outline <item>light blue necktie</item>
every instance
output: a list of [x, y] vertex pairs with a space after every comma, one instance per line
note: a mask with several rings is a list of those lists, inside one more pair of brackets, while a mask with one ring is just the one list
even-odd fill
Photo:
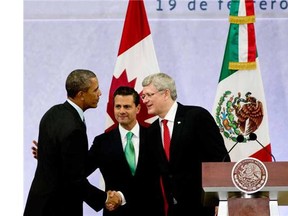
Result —
[[128, 132], [126, 135], [127, 141], [125, 148], [125, 153], [126, 159], [129, 165], [132, 175], [136, 174], [135, 173], [135, 166], [136, 168], [135, 161], [135, 152], [134, 147], [132, 142], [132, 138], [133, 134], [132, 132]]

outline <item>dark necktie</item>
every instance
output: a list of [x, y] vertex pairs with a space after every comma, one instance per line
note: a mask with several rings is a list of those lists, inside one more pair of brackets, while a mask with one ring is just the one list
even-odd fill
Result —
[[127, 141], [125, 148], [125, 153], [126, 159], [129, 165], [132, 175], [136, 174], [135, 173], [135, 166], [136, 168], [135, 161], [135, 152], [134, 147], [132, 142], [132, 138], [133, 134], [132, 132], [128, 132], [126, 135]]

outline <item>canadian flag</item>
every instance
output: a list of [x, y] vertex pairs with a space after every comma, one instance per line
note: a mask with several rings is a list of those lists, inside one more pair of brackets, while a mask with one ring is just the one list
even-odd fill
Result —
[[[159, 72], [159, 68], [154, 48], [153, 42], [149, 25], [143, 0], [129, 0], [122, 35], [118, 53], [118, 55], [109, 93], [109, 97], [107, 107], [106, 132], [117, 126], [117, 122], [114, 117], [113, 106], [113, 92], [120, 86], [128, 86], [132, 87], [141, 94], [142, 88], [141, 84], [143, 79], [150, 74]], [[138, 122], [144, 126], [147, 126], [155, 120], [155, 117], [148, 115], [146, 106], [141, 104], [141, 111], [138, 115]]]
[[[268, 125], [268, 116], [258, 57], [254, 24], [255, 20], [254, 3], [252, 0], [232, 0], [229, 19], [230, 25], [218, 86], [213, 111], [213, 115], [223, 136], [227, 150], [230, 151], [230, 156], [232, 161], [237, 161], [247, 157], [253, 157], [263, 161], [272, 161], [271, 149]], [[239, 135], [244, 137], [242, 143], [237, 143]], [[250, 139], [252, 134], [254, 140]]]

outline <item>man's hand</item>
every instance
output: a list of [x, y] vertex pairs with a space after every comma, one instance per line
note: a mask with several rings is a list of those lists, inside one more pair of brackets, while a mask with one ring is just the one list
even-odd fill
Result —
[[215, 215], [213, 216], [218, 216], [218, 211], [219, 207], [217, 206], [215, 206]]
[[118, 192], [109, 190], [108, 192], [107, 190], [107, 200], [105, 204], [106, 209], [110, 211], [112, 211], [119, 207], [121, 205], [122, 201], [121, 196]]
[[31, 142], [35, 145], [31, 147], [33, 156], [36, 160], [38, 157], [38, 142], [34, 140]]

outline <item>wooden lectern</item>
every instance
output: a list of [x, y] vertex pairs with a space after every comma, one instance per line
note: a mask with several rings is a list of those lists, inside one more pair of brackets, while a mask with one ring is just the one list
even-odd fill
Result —
[[211, 205], [219, 205], [218, 216], [243, 216], [241, 215], [250, 216], [262, 216], [271, 215], [275, 216], [279, 215], [278, 205], [288, 205], [288, 162], [263, 162], [267, 169], [268, 175], [267, 182], [261, 190], [253, 194], [245, 194], [237, 189], [232, 181], [231, 172], [236, 162], [206, 162], [202, 164], [202, 184], [204, 191], [204, 204], [208, 206]]

